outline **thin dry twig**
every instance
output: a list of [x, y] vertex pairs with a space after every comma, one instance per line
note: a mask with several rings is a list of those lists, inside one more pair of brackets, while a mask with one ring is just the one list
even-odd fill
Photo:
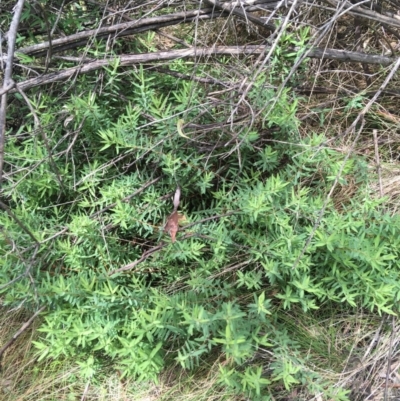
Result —
[[[7, 283], [0, 286], [0, 290], [2, 290], [7, 287], [13, 284], [23, 278], [29, 275], [34, 263], [35, 262], [37, 253], [39, 249], [39, 244], [35, 244], [35, 249], [31, 258], [30, 262], [25, 262], [27, 265], [25, 272], [19, 275]], [[22, 258], [22, 255], [19, 256]], [[32, 277], [30, 277], [32, 281]]]
[[[164, 27], [184, 23], [189, 23], [199, 19], [202, 20], [213, 19], [222, 15], [222, 12], [216, 12], [211, 8], [186, 11], [165, 15], [141, 19], [85, 31], [79, 33], [56, 39], [52, 41], [52, 54], [63, 51], [77, 48], [86, 45], [88, 41], [94, 38], [98, 39], [107, 38], [114, 35], [118, 38]], [[18, 49], [20, 53], [37, 57], [46, 55], [49, 45], [49, 41]]]
[[383, 197], [383, 188], [382, 181], [381, 168], [379, 151], [377, 134], [377, 130], [375, 128], [373, 131], [373, 135], [375, 151], [375, 158], [377, 167], [377, 171], [379, 183], [380, 196]]
[[243, 18], [246, 22], [250, 21], [257, 25], [268, 29], [272, 31], [276, 31], [276, 26], [272, 24], [269, 24], [260, 18], [252, 15], [243, 11], [246, 8], [242, 7], [243, 10], [238, 9], [236, 6], [237, 3], [231, 5], [231, 2], [226, 3], [222, 3], [217, 0], [206, 0], [206, 4], [207, 2], [217, 9], [225, 11], [229, 13]]
[[392, 372], [391, 371], [392, 360], [393, 350], [393, 340], [395, 333], [395, 321], [396, 317], [392, 315], [392, 324], [390, 337], [389, 348], [389, 354], [387, 360], [387, 365], [385, 381], [384, 400], [387, 401], [388, 399], [389, 378]]
[[107, 274], [111, 276], [121, 272], [133, 269], [134, 267], [142, 262], [152, 255], [154, 253], [158, 251], [167, 245], [167, 243], [163, 243], [161, 244], [156, 246], [144, 252], [141, 257], [133, 262], [130, 263], [112, 271]]
[[1, 201], [0, 202], [0, 207], [7, 212], [7, 213], [18, 225], [25, 233], [29, 235], [29, 236], [35, 243], [35, 245], [39, 244], [39, 242], [35, 237], [33, 234], [22, 222], [11, 210], [8, 206]]
[[6, 125], [7, 92], [9, 90], [9, 86], [12, 84], [11, 80], [12, 76], [14, 53], [16, 39], [18, 26], [25, 0], [18, 0], [18, 2], [14, 8], [14, 14], [8, 34], [8, 48], [6, 64], [6, 68], [4, 73], [3, 90], [0, 107], [0, 190], [2, 183], [3, 176], [4, 156], [5, 135]]
[[0, 350], [0, 372], [1, 370], [1, 361], [4, 353], [14, 342], [33, 322], [36, 317], [43, 311], [46, 309], [46, 306], [42, 306], [34, 313], [28, 321], [24, 323], [21, 327], [12, 337]]

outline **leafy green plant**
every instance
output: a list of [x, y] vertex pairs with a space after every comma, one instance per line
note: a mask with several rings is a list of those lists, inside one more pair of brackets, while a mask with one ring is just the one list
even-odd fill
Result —
[[[366, 165], [361, 159], [344, 160], [343, 155], [325, 145], [325, 136], [316, 134], [300, 138], [296, 116], [298, 100], [287, 88], [278, 97], [272, 88], [268, 71], [259, 75], [247, 97], [257, 118], [251, 127], [224, 123], [231, 110], [231, 95], [225, 93], [217, 100], [208, 98], [205, 84], [174, 80], [143, 68], [122, 68], [116, 59], [95, 76], [79, 76], [61, 108], [50, 94], [32, 92], [33, 106], [47, 133], [48, 148], [27, 121], [23, 136], [7, 141], [8, 180], [3, 191], [12, 212], [0, 214], [0, 223], [5, 234], [0, 246], [0, 293], [8, 307], [47, 305], [47, 311], [36, 344], [40, 358], [74, 358], [86, 380], [93, 378], [97, 370], [112, 362], [124, 377], [156, 381], [163, 369], [175, 366], [194, 371], [202, 365], [220, 367], [218, 383], [234, 393], [256, 400], [272, 399], [274, 391], [305, 387], [327, 394], [326, 399], [346, 400], [346, 392], [332, 388], [316, 372], [305, 368], [309, 361], [300, 352], [301, 345], [280, 319], [280, 314], [297, 308], [306, 315], [329, 303], [394, 315], [400, 291], [399, 256], [400, 220], [385, 213], [380, 201], [372, 199], [366, 188]], [[169, 198], [178, 185], [182, 192], [180, 210], [187, 220], [172, 243], [162, 230], [172, 207]], [[336, 178], [342, 187], [351, 179], [358, 184], [351, 199], [338, 208], [333, 199], [324, 202]], [[294, 43], [303, 52], [308, 32], [287, 34], [281, 41], [285, 51]], [[178, 61], [170, 67], [190, 74], [190, 66]], [[142, 47], [153, 48], [151, 35], [141, 40]], [[285, 63], [273, 66], [273, 71], [285, 71]], [[91, 50], [97, 54], [105, 49], [97, 45]], [[18, 115], [18, 102], [12, 110]]]

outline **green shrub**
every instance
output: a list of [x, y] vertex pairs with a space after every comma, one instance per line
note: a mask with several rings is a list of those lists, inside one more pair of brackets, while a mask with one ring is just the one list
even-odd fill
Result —
[[[7, 161], [11, 178], [3, 189], [11, 210], [32, 235], [22, 229], [10, 214], [0, 214], [3, 236], [0, 248], [0, 282], [17, 281], [0, 289], [6, 305], [33, 308], [38, 304], [48, 306], [37, 347], [42, 358], [74, 357], [80, 364], [83, 376], [92, 377], [99, 366], [113, 362], [125, 376], [156, 380], [162, 368], [175, 363], [188, 370], [203, 364], [220, 363], [220, 384], [253, 399], [266, 399], [276, 390], [302, 386], [331, 399], [346, 400], [346, 391], [330, 388], [323, 378], [307, 366], [309, 357], [301, 353], [301, 344], [288, 332], [279, 314], [298, 306], [306, 314], [333, 302], [383, 313], [395, 313], [399, 294], [399, 218], [385, 214], [380, 201], [373, 200], [366, 190], [366, 165], [356, 158], [345, 161], [342, 154], [324, 146], [324, 136], [299, 137], [295, 115], [297, 102], [286, 90], [275, 103], [273, 91], [266, 88], [266, 76], [261, 76], [248, 96], [261, 113], [253, 126], [245, 130], [240, 124], [198, 132], [186, 126], [180, 136], [179, 121], [206, 125], [220, 121], [229, 108], [229, 95], [218, 104], [207, 98], [207, 88], [191, 82], [177, 81], [141, 69], [120, 71], [115, 64], [103, 71], [102, 92], [96, 90], [91, 77], [78, 77], [74, 95], [67, 99], [61, 110], [50, 95], [41, 94], [41, 106], [35, 110], [46, 129], [54, 163], [32, 127], [26, 124], [21, 131], [33, 134], [7, 140]], [[187, 219], [174, 244], [161, 229], [173, 207], [167, 195], [174, 192], [177, 185], [181, 186], [181, 211]], [[320, 219], [320, 210], [344, 162], [338, 188], [355, 183], [354, 194], [347, 200], [334, 195]], [[109, 275], [162, 243], [160, 249], [146, 255], [143, 261], [127, 271]], [[61, 124], [57, 116], [61, 113], [70, 123]], [[273, 100], [274, 107], [264, 107]], [[32, 236], [41, 244], [37, 248]]]

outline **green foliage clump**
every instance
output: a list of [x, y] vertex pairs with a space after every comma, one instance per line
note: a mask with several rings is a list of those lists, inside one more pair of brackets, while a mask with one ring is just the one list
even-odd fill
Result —
[[[1, 295], [8, 306], [48, 305], [37, 346], [41, 357], [76, 357], [84, 375], [91, 378], [98, 367], [112, 361], [125, 376], [156, 380], [162, 369], [173, 364], [192, 370], [218, 362], [220, 369], [219, 384], [253, 399], [269, 400], [274, 392], [301, 386], [316, 394], [324, 393], [326, 399], [347, 400], [346, 391], [332, 388], [319, 374], [306, 366], [313, 355], [302, 352], [302, 346], [279, 318], [284, 311], [300, 307], [305, 314], [335, 303], [394, 314], [400, 293], [399, 258], [400, 219], [386, 214], [378, 201], [372, 199], [365, 189], [366, 167], [360, 159], [344, 160], [343, 155], [327, 147], [322, 136], [299, 137], [295, 115], [297, 102], [286, 91], [276, 100], [272, 90], [265, 88], [267, 75], [259, 78], [249, 95], [260, 114], [255, 124], [248, 130], [239, 125], [213, 127], [225, 109], [225, 98], [218, 103], [208, 98], [206, 88], [190, 81], [176, 81], [142, 69], [121, 71], [111, 64], [102, 74], [101, 91], [89, 76], [78, 77], [74, 91], [61, 108], [44, 92], [36, 112], [45, 125], [35, 129], [46, 131], [52, 152], [51, 156], [32, 126], [26, 124], [7, 144], [8, 181], [3, 190], [13, 214], [1, 214], [0, 278], [3, 284]], [[187, 219], [173, 243], [161, 229], [172, 208], [169, 196], [179, 184], [182, 190], [180, 211]], [[328, 201], [327, 195], [336, 179], [340, 189], [355, 182], [353, 198], [343, 200], [338, 192]], [[185, 121], [184, 136], [179, 134], [179, 119]], [[125, 271], [117, 269], [143, 258]], [[198, 135], [196, 126], [211, 127]], [[24, 223], [25, 232], [14, 216]]]

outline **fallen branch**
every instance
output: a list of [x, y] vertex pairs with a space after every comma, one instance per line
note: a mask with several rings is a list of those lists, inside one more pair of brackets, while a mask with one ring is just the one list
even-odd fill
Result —
[[[170, 14], [156, 17], [146, 18], [113, 25], [97, 29], [89, 30], [53, 40], [51, 44], [52, 46], [52, 54], [86, 45], [89, 40], [94, 38], [99, 39], [111, 36], [118, 37], [122, 37], [147, 31], [159, 29], [163, 27], [185, 23], [189, 23], [198, 20], [204, 20], [216, 18], [221, 16], [223, 12], [217, 12], [210, 8], [194, 10]], [[49, 41], [19, 49], [18, 52], [28, 55], [37, 57], [46, 55], [50, 45]]]
[[383, 15], [375, 11], [369, 10], [360, 6], [357, 6], [349, 2], [344, 5], [342, 1], [336, 0], [325, 0], [327, 3], [336, 7], [343, 7], [345, 13], [375, 21], [377, 21], [383, 24], [399, 28], [400, 26], [400, 20], [398, 16], [394, 14], [391, 16]]
[[[59, 81], [67, 80], [77, 74], [82, 74], [91, 72], [107, 66], [119, 59], [119, 64], [121, 67], [139, 64], [164, 61], [173, 60], [183, 58], [194, 58], [215, 55], [227, 55], [231, 56], [254, 55], [258, 55], [267, 52], [271, 46], [263, 45], [251, 45], [249, 46], [218, 46], [211, 48], [194, 48], [127, 55], [122, 55], [115, 58], [98, 60], [74, 67], [22, 81], [17, 85], [24, 91], [31, 88]], [[371, 64], [378, 64], [386, 66], [391, 64], [397, 60], [387, 56], [373, 55], [357, 52], [348, 52], [340, 50], [330, 49], [320, 49], [316, 48], [309, 52], [308, 57], [322, 59], [332, 59], [347, 62], [357, 62]], [[15, 88], [9, 92], [17, 92]], [[0, 96], [4, 93], [0, 90]]]
[[[272, 31], [276, 29], [274, 25], [268, 24], [260, 18], [250, 14], [247, 9], [254, 4], [264, 4], [266, 8], [273, 8], [278, 3], [267, 0], [257, 1], [249, 1], [248, 4], [242, 3], [241, 7], [236, 7], [221, 3], [216, 0], [207, 0], [214, 7], [179, 12], [160, 16], [133, 20], [126, 22], [100, 28], [89, 30], [64, 37], [52, 40], [51, 45], [52, 54], [86, 45], [88, 41], [94, 38], [99, 39], [111, 37], [123, 37], [151, 30], [158, 30], [164, 27], [202, 20], [209, 20], [233, 14], [245, 20]], [[46, 55], [50, 46], [50, 42], [44, 42], [38, 44], [18, 49], [19, 53], [37, 57]]]
[[6, 65], [3, 81], [3, 90], [0, 96], [2, 95], [0, 107], [0, 190], [1, 188], [3, 175], [4, 155], [5, 134], [6, 126], [7, 93], [10, 89], [10, 85], [13, 85], [12, 76], [14, 53], [16, 39], [19, 22], [24, 4], [24, 0], [19, 0], [14, 9], [14, 14], [8, 34], [8, 47]]
[[[237, 7], [238, 2], [227, 2], [222, 3], [217, 0], [204, 0], [209, 4], [210, 4], [218, 10], [222, 10], [234, 15], [238, 16], [247, 21], [250, 21], [259, 26], [266, 28], [271, 31], [275, 31], [276, 27], [272, 24], [268, 24], [260, 18], [252, 15], [243, 11], [245, 7], [241, 8]], [[246, 4], [245, 2], [241, 4]]]

